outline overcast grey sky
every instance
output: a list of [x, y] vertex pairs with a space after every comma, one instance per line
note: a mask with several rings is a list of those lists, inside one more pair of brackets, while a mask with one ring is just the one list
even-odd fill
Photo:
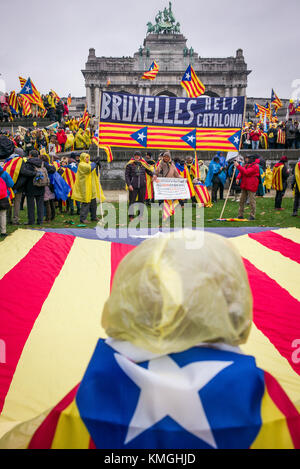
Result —
[[[0, 72], [6, 84], [6, 91], [14, 90], [19, 91], [18, 76], [31, 77], [38, 90], [43, 93], [52, 88], [61, 96], [67, 96], [69, 92], [74, 96], [85, 96], [84, 80], [81, 71], [85, 66], [89, 48], [94, 46], [97, 56], [133, 56], [145, 39], [148, 21], [154, 22], [156, 13], [169, 4], [167, 0], [52, 0], [0, 0], [1, 29], [0, 56]], [[223, 57], [234, 56], [238, 48], [243, 48], [246, 63], [252, 72], [249, 76], [247, 95], [251, 97], [270, 97], [272, 87], [281, 98], [291, 97], [293, 80], [300, 79], [299, 36], [300, 0], [218, 0], [173, 0], [172, 5], [175, 18], [181, 25], [181, 31], [188, 40], [187, 45], [192, 48], [202, 57]]]

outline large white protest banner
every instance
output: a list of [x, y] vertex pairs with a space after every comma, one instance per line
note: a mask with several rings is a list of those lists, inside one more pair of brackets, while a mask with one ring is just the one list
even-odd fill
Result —
[[180, 178], [157, 178], [157, 180], [153, 182], [154, 192], [154, 196], [155, 200], [167, 200], [186, 199], [190, 199], [190, 193], [187, 182], [187, 179]]

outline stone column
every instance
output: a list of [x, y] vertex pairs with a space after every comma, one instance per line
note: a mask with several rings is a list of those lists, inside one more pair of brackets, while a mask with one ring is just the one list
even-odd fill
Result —
[[226, 87], [225, 90], [225, 97], [230, 97], [230, 91], [229, 87]]
[[88, 112], [91, 112], [92, 108], [91, 90], [91, 89], [90, 85], [86, 85], [86, 99]]
[[238, 96], [238, 88], [235, 86], [233, 86], [232, 91], [232, 96], [234, 97]]
[[99, 118], [99, 114], [100, 112], [99, 108], [100, 102], [100, 90], [99, 86], [95, 86], [95, 110], [94, 115], [95, 113], [96, 118]]

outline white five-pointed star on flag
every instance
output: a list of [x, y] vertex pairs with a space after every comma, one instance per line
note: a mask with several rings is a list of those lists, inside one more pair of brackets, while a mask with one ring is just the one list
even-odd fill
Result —
[[143, 134], [145, 133], [139, 133], [138, 135], [138, 139], [143, 141], [144, 137], [145, 138], [147, 137]]
[[185, 81], [186, 79], [188, 81], [190, 78], [190, 74], [188, 73], [186, 73], [185, 77]]
[[116, 361], [124, 372], [141, 390], [134, 414], [130, 422], [124, 444], [127, 444], [142, 433], [147, 430], [167, 416], [169, 416], [188, 432], [217, 449], [217, 445], [208, 421], [198, 392], [219, 373], [234, 362], [230, 361], [201, 361], [191, 363], [181, 368], [168, 355], [149, 361], [148, 369], [142, 368], [121, 355], [114, 354]]
[[187, 137], [188, 141], [194, 142], [193, 141], [195, 140], [195, 136], [191, 135], [193, 136], [189, 136]]
[[29, 86], [27, 86], [26, 89], [27, 93], [29, 93], [31, 91]]
[[237, 143], [235, 144], [239, 143], [239, 137], [234, 137], [234, 143]]

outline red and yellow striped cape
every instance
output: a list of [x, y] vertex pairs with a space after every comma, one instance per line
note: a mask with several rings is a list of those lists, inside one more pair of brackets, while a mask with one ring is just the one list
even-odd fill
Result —
[[279, 128], [278, 127], [277, 138], [277, 143], [281, 144], [285, 144], [286, 140], [286, 135], [285, 130], [283, 130]]
[[283, 163], [279, 163], [277, 167], [276, 164], [273, 169], [272, 186], [272, 188], [276, 190], [277, 191], [282, 191], [283, 189], [282, 172], [284, 165]]
[[15, 183], [16, 183], [19, 175], [23, 160], [22, 157], [16, 157], [5, 163], [3, 169], [10, 175], [14, 182]]
[[63, 178], [69, 186], [71, 190], [69, 194], [69, 197], [71, 197], [76, 178], [76, 173], [69, 168], [65, 167], [62, 176]]

